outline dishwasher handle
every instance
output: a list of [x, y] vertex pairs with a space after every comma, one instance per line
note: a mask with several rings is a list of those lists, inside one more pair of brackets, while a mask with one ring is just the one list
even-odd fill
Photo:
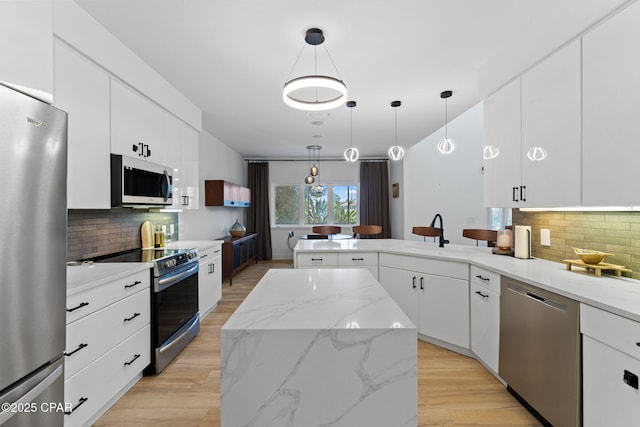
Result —
[[553, 308], [566, 312], [567, 310], [566, 305], [560, 303], [552, 299], [541, 296], [529, 290], [523, 288], [519, 286], [513, 284], [509, 284], [508, 289], [530, 299]]

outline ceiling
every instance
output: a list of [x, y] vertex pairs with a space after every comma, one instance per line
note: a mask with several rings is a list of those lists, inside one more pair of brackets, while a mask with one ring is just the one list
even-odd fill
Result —
[[[307, 158], [307, 144], [322, 145], [322, 158], [339, 157], [350, 143], [351, 113], [353, 122], [353, 143], [364, 157], [385, 157], [387, 149], [395, 142], [395, 113], [397, 117], [397, 143], [406, 147], [413, 145], [443, 126], [445, 122], [445, 101], [439, 97], [442, 90], [453, 90], [453, 96], [447, 100], [450, 120], [479, 102], [485, 96], [578, 34], [625, 1], [615, 0], [232, 0], [75, 0], [89, 13], [203, 111], [203, 128], [246, 158]], [[282, 100], [282, 89], [304, 45], [304, 34], [311, 26], [323, 29], [326, 39], [324, 43], [348, 89], [348, 99], [358, 102], [353, 110], [343, 106], [309, 118], [307, 113], [287, 107]], [[312, 47], [307, 46], [290, 77], [313, 73]], [[335, 76], [335, 72], [321, 46], [317, 51], [318, 71]], [[392, 100], [401, 100], [403, 105], [395, 110], [389, 105]]]

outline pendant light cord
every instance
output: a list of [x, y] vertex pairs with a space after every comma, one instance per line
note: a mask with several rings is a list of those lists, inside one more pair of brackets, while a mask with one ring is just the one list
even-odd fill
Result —
[[397, 107], [394, 109], [395, 113], [395, 143], [396, 147], [398, 145], [397, 142]]
[[445, 98], [445, 139], [448, 139], [448, 98]]

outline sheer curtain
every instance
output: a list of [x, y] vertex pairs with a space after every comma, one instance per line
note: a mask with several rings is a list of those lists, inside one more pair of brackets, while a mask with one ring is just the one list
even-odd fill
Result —
[[247, 215], [247, 231], [258, 233], [257, 243], [258, 259], [265, 260], [272, 260], [272, 255], [271, 234], [269, 210], [269, 164], [265, 162], [263, 163], [248, 163], [248, 186], [251, 190], [251, 206], [248, 210]]
[[361, 161], [360, 166], [360, 225], [381, 225], [383, 230], [382, 234], [382, 238], [391, 238], [391, 226], [389, 210], [389, 189], [388, 166], [387, 161]]

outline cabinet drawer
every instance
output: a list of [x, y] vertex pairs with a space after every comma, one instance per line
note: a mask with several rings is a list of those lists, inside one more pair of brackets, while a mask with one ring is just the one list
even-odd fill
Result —
[[388, 267], [397, 268], [419, 272], [467, 280], [469, 279], [469, 269], [468, 264], [457, 262], [415, 257], [403, 255], [381, 253], [379, 256], [379, 265]]
[[305, 252], [307, 253], [298, 253], [297, 257], [298, 261], [298, 268], [305, 268], [334, 267], [338, 267], [338, 254], [334, 252], [323, 252], [311, 253]]
[[150, 287], [150, 270], [145, 270], [134, 274], [87, 290], [73, 295], [67, 298], [67, 309], [66, 320], [67, 324], [96, 311], [126, 297], [134, 294], [145, 288]]
[[86, 425], [95, 420], [96, 416], [111, 399], [122, 391], [124, 387], [136, 377], [150, 362], [150, 328], [148, 325], [141, 330], [66, 381], [65, 382], [65, 402], [71, 403], [76, 409], [69, 415], [65, 415], [65, 427]]
[[338, 255], [338, 265], [342, 267], [374, 266], [378, 265], [378, 252], [354, 252], [346, 253], [340, 252]]
[[211, 259], [217, 256], [221, 256], [222, 252], [222, 248], [220, 243], [220, 245], [205, 249], [206, 250], [200, 250], [199, 253], [199, 257], [201, 262], [210, 262]]
[[500, 282], [500, 275], [494, 272], [472, 265], [470, 267], [470, 278], [471, 282], [477, 284], [493, 291], [499, 294], [501, 289]]
[[150, 295], [148, 287], [131, 296], [95, 312], [68, 325], [66, 331], [65, 370], [65, 378], [69, 378], [134, 333], [150, 323]]
[[580, 329], [582, 333], [640, 360], [640, 323], [581, 303], [580, 308]]

